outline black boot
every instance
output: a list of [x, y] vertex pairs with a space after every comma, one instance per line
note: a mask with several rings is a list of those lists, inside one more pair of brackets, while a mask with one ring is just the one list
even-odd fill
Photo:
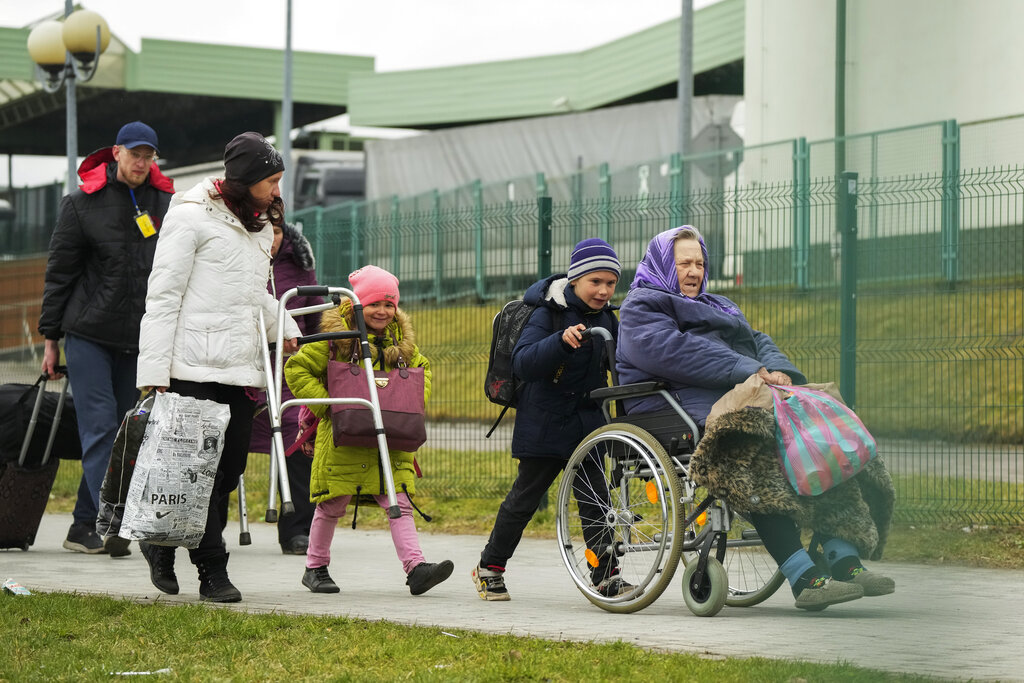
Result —
[[179, 587], [174, 569], [175, 547], [153, 545], [143, 541], [139, 541], [139, 549], [149, 564], [151, 581], [156, 588], [165, 593], [175, 595], [179, 593]]
[[226, 569], [228, 558], [228, 553], [196, 562], [200, 583], [200, 600], [224, 603], [231, 602], [239, 602], [242, 598], [240, 591], [230, 583]]
[[420, 595], [447, 579], [452, 573], [454, 566], [450, 559], [436, 564], [423, 562], [417, 565], [407, 576], [407, 584], [412, 595]]

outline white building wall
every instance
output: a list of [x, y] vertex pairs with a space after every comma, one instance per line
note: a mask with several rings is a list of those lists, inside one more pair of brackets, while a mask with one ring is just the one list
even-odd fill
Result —
[[[846, 133], [850, 135], [953, 118], [963, 123], [1024, 113], [1024, 89], [1019, 86], [1024, 60], [1024, 3], [1019, 0], [848, 0], [847, 7]], [[746, 141], [748, 145], [803, 136], [813, 141], [834, 136], [835, 50], [835, 2], [827, 0], [747, 0], [745, 63]]]

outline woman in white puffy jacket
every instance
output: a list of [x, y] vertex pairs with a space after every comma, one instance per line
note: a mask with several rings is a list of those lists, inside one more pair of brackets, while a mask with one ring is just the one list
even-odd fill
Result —
[[[277, 336], [277, 302], [267, 290], [273, 239], [272, 221], [284, 218], [279, 183], [285, 168], [281, 155], [256, 132], [236, 136], [225, 148], [225, 179], [207, 178], [192, 189], [174, 196], [161, 228], [148, 287], [145, 313], [141, 325], [137, 381], [140, 390], [153, 388], [230, 405], [231, 417], [209, 507], [205, 533], [197, 548], [189, 550], [190, 560], [198, 567], [201, 600], [236, 603], [242, 596], [227, 577], [227, 555], [222, 541], [227, 499], [245, 468], [254, 406], [245, 389], [266, 387], [258, 322], [262, 308], [270, 340]], [[151, 579], [158, 589], [175, 595], [179, 590], [174, 569], [174, 548], [139, 543], [150, 566]], [[297, 348], [298, 326], [287, 316], [284, 351], [292, 354]]]

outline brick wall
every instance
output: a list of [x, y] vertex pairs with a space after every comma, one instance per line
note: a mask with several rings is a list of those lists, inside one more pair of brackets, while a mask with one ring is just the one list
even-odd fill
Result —
[[[0, 262], [0, 349], [14, 348], [42, 342], [42, 337], [37, 333], [37, 328], [44, 283], [46, 256], [12, 260]], [[25, 331], [26, 325], [32, 337], [27, 338]]]

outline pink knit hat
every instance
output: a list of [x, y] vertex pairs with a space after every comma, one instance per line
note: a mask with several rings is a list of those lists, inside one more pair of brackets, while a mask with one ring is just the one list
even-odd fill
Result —
[[360, 303], [365, 306], [380, 301], [390, 301], [397, 307], [399, 299], [398, 279], [388, 271], [373, 265], [367, 265], [351, 273], [348, 277], [352, 289], [358, 298]]

